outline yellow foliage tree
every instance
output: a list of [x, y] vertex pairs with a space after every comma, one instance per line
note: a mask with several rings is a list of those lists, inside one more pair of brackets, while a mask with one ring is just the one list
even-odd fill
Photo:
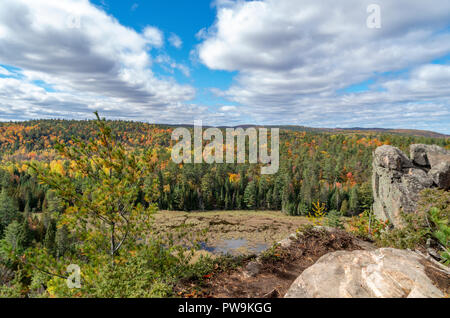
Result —
[[312, 213], [310, 212], [307, 218], [312, 223], [319, 226], [323, 224], [323, 221], [326, 215], [326, 205], [325, 203], [321, 203], [318, 201], [312, 203], [313, 207], [312, 209]]

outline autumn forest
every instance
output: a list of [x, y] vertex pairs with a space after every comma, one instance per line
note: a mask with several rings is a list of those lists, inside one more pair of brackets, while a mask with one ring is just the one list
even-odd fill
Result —
[[[260, 175], [260, 164], [176, 164], [171, 161], [172, 133], [174, 126], [122, 121], [107, 121], [36, 120], [19, 123], [0, 123], [0, 254], [2, 279], [9, 287], [2, 287], [3, 296], [84, 296], [107, 297], [119, 295], [126, 296], [166, 296], [171, 294], [174, 281], [187, 273], [195, 274], [202, 271], [197, 268], [180, 268], [187, 253], [170, 237], [155, 237], [142, 248], [136, 248], [136, 241], [142, 240], [145, 232], [152, 233], [151, 228], [145, 228], [156, 210], [190, 211], [229, 210], [279, 210], [291, 216], [307, 216], [319, 204], [326, 213], [353, 216], [370, 209], [373, 200], [370, 180], [372, 153], [376, 147], [386, 144], [394, 145], [405, 151], [412, 143], [436, 144], [450, 149], [450, 139], [370, 131], [305, 131], [287, 128], [280, 130], [280, 169], [276, 175]], [[67, 289], [64, 285], [65, 266], [72, 262], [86, 264], [83, 279], [88, 287], [80, 291]], [[141, 278], [133, 278], [130, 286], [121, 285], [127, 275], [131, 275], [138, 268], [143, 270]], [[156, 261], [150, 266], [141, 264], [143, 256]], [[136, 280], [144, 286], [135, 294]]]

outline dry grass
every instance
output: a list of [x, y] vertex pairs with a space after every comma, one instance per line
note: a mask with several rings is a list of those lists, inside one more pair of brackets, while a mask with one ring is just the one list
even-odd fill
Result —
[[[244, 239], [248, 241], [248, 247], [253, 247], [263, 244], [270, 246], [275, 243], [285, 238], [290, 234], [295, 232], [301, 225], [308, 223], [307, 219], [303, 217], [296, 217], [288, 216], [278, 211], [219, 211], [197, 212], [189, 212], [161, 211], [155, 215], [155, 224], [157, 227], [157, 231], [168, 232], [181, 225], [185, 225], [192, 232], [198, 233], [205, 229], [207, 230], [206, 238], [209, 246], [220, 246], [225, 240], [240, 239]], [[243, 253], [249, 252], [245, 247], [236, 252]]]

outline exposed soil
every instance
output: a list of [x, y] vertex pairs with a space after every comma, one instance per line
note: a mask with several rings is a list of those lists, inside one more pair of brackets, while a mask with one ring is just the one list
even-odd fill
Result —
[[[181, 295], [187, 297], [207, 297], [230, 298], [274, 298], [283, 297], [293, 282], [304, 270], [312, 265], [322, 256], [330, 252], [341, 250], [359, 250], [367, 248], [367, 243], [362, 242], [343, 231], [338, 231], [334, 233], [329, 233], [325, 231], [308, 231], [302, 236], [296, 240], [287, 248], [278, 247], [271, 253], [262, 258], [262, 264], [258, 274], [252, 278], [244, 275], [246, 265], [251, 261], [246, 261], [243, 266], [235, 270], [215, 274], [200, 285], [200, 290], [198, 290], [199, 285], [193, 282], [187, 283], [177, 288]], [[197, 290], [193, 292], [193, 285], [197, 286]]]
[[428, 277], [433, 283], [436, 287], [448, 295], [450, 294], [450, 274], [446, 273], [441, 269], [431, 262], [427, 260], [423, 260], [421, 263], [425, 268], [425, 272]]

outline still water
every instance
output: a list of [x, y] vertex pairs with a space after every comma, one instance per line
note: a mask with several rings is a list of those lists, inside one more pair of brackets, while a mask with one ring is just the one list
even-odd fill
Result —
[[251, 254], [258, 254], [270, 247], [266, 244], [249, 244], [248, 239], [239, 238], [241, 239], [229, 239], [221, 241], [218, 245], [209, 245], [206, 243], [201, 243], [200, 245], [202, 250], [210, 252], [214, 254], [231, 254], [233, 255], [240, 254], [245, 251]]

